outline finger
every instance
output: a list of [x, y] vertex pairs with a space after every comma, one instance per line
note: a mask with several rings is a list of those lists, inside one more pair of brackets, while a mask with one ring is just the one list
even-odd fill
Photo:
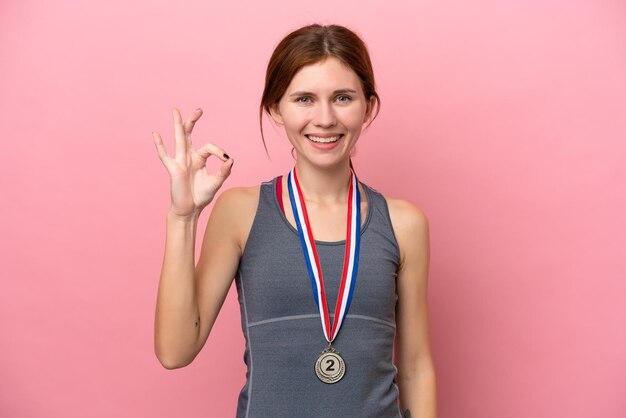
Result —
[[172, 113], [174, 121], [174, 129], [176, 146], [175, 153], [175, 158], [183, 158], [186, 154], [187, 148], [187, 144], [183, 126], [182, 118], [178, 108], [172, 109]]
[[163, 140], [158, 132], [152, 132], [152, 137], [154, 140], [154, 144], [156, 148], [159, 155], [159, 158], [169, 173], [171, 174], [172, 170], [172, 160], [168, 154], [167, 156], [167, 150], [165, 149], [165, 145], [163, 145]]
[[207, 143], [197, 150], [197, 152], [202, 159], [205, 160], [211, 155], [215, 155], [223, 161], [227, 161], [230, 157], [226, 154], [224, 150], [216, 145], [211, 143]]
[[156, 132], [152, 132], [153, 140], [154, 143], [156, 147], [158, 155], [162, 162], [163, 161], [168, 157], [167, 152], [163, 143], [162, 139], [158, 133]]
[[221, 187], [230, 174], [234, 163], [234, 159], [228, 159], [227, 161], [223, 162], [218, 170], [214, 175], [216, 183], [217, 188]]
[[223, 162], [219, 169], [219, 171], [218, 175], [221, 177], [226, 178], [230, 175], [232, 168], [234, 164], [234, 160], [231, 158], [224, 162]]
[[197, 120], [201, 117], [203, 113], [202, 109], [198, 108], [199, 109], [194, 110], [191, 114], [187, 120], [184, 125], [184, 130], [188, 140], [188, 144], [186, 145], [190, 146], [191, 144], [191, 134]]

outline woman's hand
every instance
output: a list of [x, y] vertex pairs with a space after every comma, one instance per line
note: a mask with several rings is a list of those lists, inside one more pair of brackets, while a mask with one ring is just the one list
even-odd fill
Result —
[[[187, 121], [183, 124], [181, 115], [178, 109], [172, 109], [173, 114], [175, 137], [175, 154], [173, 158], [168, 156], [161, 137], [157, 132], [153, 132], [153, 137], [159, 157], [170, 175], [171, 195], [172, 204], [170, 212], [179, 217], [190, 217], [199, 214], [205, 206], [212, 201], [216, 193], [230, 174], [234, 161], [222, 149], [208, 142], [196, 151], [192, 148], [191, 135], [195, 123], [202, 115], [202, 109], [196, 109], [190, 116]], [[206, 162], [210, 155], [214, 155], [224, 162], [216, 173], [209, 174], [206, 167]]]

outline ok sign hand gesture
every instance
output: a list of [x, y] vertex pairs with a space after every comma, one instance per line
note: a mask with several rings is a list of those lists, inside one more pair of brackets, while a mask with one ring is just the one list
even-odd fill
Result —
[[[177, 108], [172, 110], [174, 122], [175, 140], [175, 154], [173, 158], [168, 156], [161, 137], [158, 132], [153, 132], [153, 138], [159, 157], [170, 175], [171, 197], [172, 205], [170, 211], [174, 214], [181, 217], [190, 217], [194, 215], [199, 215], [203, 208], [212, 201], [216, 193], [230, 174], [234, 161], [220, 147], [208, 142], [197, 150], [192, 149], [191, 135], [194, 125], [202, 114], [202, 109], [195, 109], [183, 125], [181, 114]], [[223, 161], [218, 171], [212, 174], [207, 171], [206, 161], [212, 154]]]

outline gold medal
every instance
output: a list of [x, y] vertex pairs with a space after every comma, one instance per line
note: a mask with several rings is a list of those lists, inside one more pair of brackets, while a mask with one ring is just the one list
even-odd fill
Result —
[[345, 362], [339, 353], [330, 345], [325, 349], [322, 352], [318, 357], [315, 366], [315, 371], [318, 378], [323, 382], [329, 384], [335, 383], [342, 379], [345, 373]]

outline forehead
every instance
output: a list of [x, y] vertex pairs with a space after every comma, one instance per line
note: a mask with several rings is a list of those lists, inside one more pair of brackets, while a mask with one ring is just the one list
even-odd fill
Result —
[[348, 66], [336, 58], [329, 57], [323, 61], [303, 67], [298, 71], [292, 79], [287, 89], [287, 92], [304, 90], [312, 92], [330, 91], [347, 88], [354, 89], [360, 91], [361, 85], [360, 80], [355, 72]]

